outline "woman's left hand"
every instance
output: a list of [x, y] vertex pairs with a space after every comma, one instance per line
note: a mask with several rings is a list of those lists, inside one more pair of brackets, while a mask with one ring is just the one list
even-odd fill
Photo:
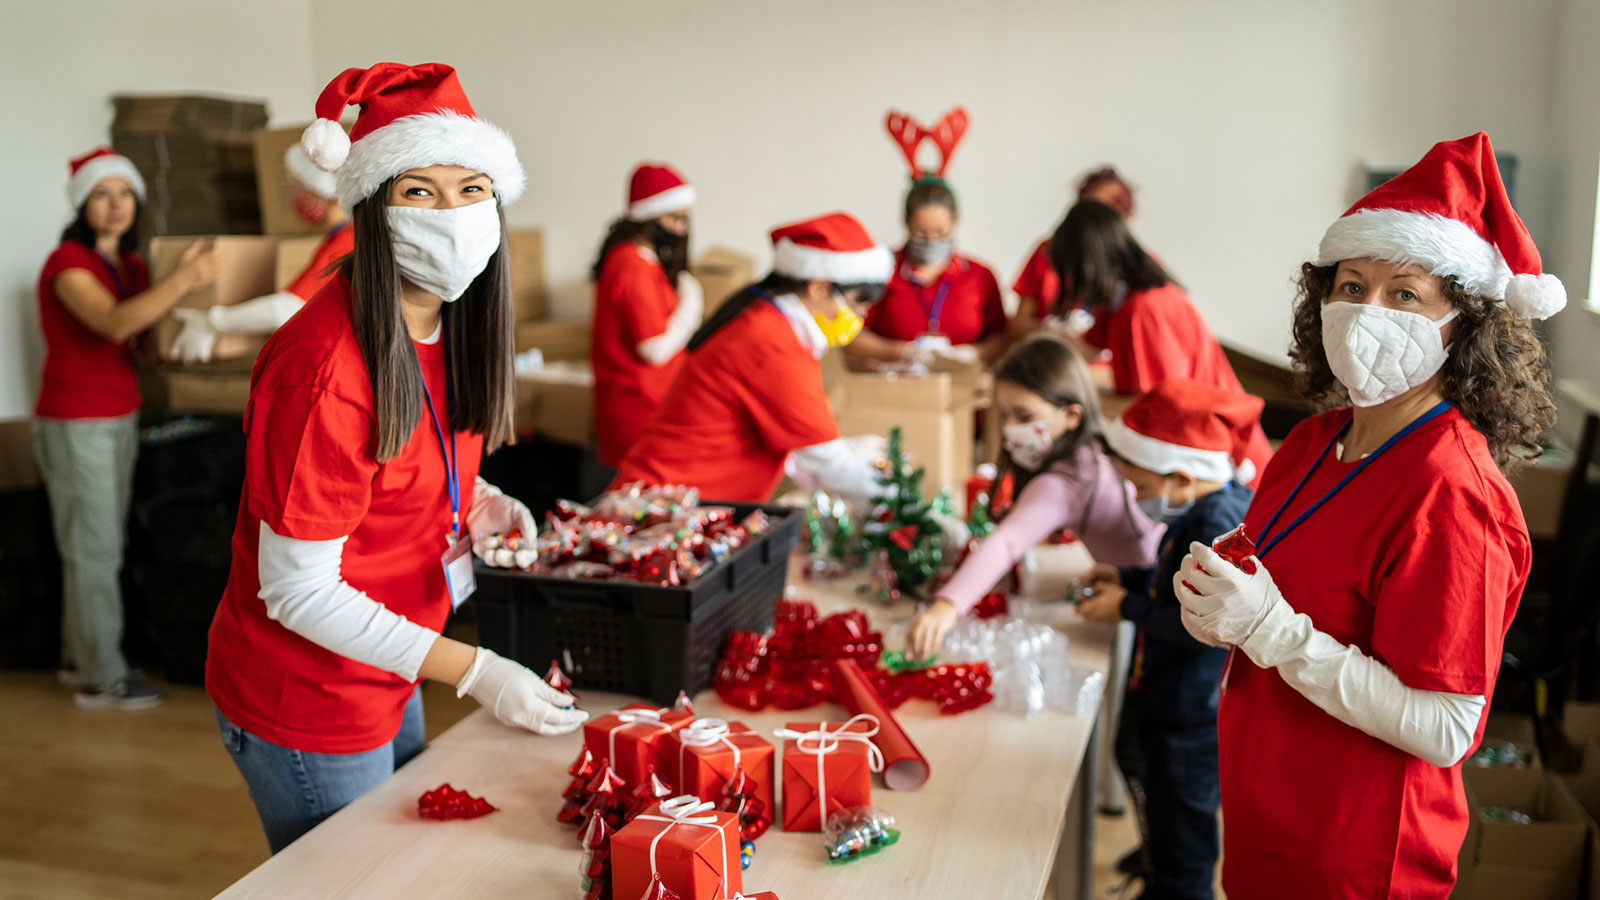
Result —
[[519, 530], [530, 540], [538, 534], [537, 522], [526, 505], [480, 478], [475, 483], [472, 504], [465, 517], [465, 523], [470, 533], [476, 537]]
[[1181, 618], [1186, 628], [1197, 640], [1214, 646], [1241, 645], [1248, 640], [1274, 606], [1285, 601], [1270, 575], [1259, 559], [1252, 558], [1257, 572], [1247, 574], [1204, 543], [1193, 542], [1173, 582], [1177, 599], [1183, 608]]

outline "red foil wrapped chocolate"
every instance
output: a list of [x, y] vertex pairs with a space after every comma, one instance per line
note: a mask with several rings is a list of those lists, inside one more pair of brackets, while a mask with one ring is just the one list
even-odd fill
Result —
[[421, 818], [437, 820], [467, 819], [476, 818], [495, 812], [497, 808], [488, 803], [484, 798], [474, 797], [465, 791], [456, 789], [446, 783], [435, 789], [423, 793], [418, 799], [418, 811]]

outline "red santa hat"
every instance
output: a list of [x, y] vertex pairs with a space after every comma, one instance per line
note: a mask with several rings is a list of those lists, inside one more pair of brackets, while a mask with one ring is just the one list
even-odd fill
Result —
[[301, 145], [297, 143], [287, 148], [284, 155], [285, 169], [292, 178], [309, 191], [326, 200], [338, 200], [337, 179], [334, 173], [322, 170], [312, 162]]
[[676, 170], [666, 163], [656, 162], [638, 164], [631, 176], [626, 217], [631, 221], [639, 222], [648, 221], [677, 210], [692, 207], [697, 200], [695, 188]]
[[1436, 144], [1419, 162], [1363, 197], [1327, 230], [1320, 244], [1317, 265], [1328, 266], [1350, 258], [1370, 258], [1422, 266], [1437, 276], [1453, 278], [1466, 290], [1505, 302], [1515, 314], [1542, 320], [1562, 309], [1567, 301], [1564, 285], [1552, 274], [1541, 274], [1540, 254], [1506, 194], [1488, 135], [1482, 133]]
[[836, 212], [775, 228], [770, 234], [775, 250], [774, 270], [780, 275], [801, 280], [827, 280], [838, 284], [887, 283], [893, 268], [893, 257], [886, 247], [876, 243], [858, 219], [842, 212]]
[[1249, 483], [1256, 475], [1253, 463], [1244, 456], [1265, 403], [1260, 398], [1187, 379], [1167, 379], [1132, 403], [1119, 418], [1107, 424], [1104, 437], [1112, 452], [1138, 467], [1162, 474], [1183, 471], [1203, 481]]
[[[436, 62], [413, 65], [382, 62], [369, 68], [348, 68], [326, 86], [316, 103], [317, 120], [306, 129], [300, 142], [307, 155], [321, 170], [337, 173], [338, 201], [347, 210], [376, 191], [385, 181], [410, 169], [436, 165], [458, 165], [487, 174], [503, 207], [514, 203], [523, 193], [527, 181], [509, 134], [477, 116], [462, 89], [453, 68]], [[338, 121], [347, 105], [359, 105], [360, 112], [348, 137]]]
[[146, 198], [146, 186], [140, 174], [132, 162], [108, 146], [101, 145], [86, 153], [71, 159], [69, 163], [70, 176], [67, 186], [67, 195], [73, 211], [80, 209], [96, 185], [102, 180], [109, 177], [122, 177], [128, 181], [139, 201], [143, 202]]

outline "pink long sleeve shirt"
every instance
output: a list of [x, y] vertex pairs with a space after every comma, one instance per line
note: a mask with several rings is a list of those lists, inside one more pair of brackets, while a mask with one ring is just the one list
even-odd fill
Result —
[[989, 537], [980, 542], [940, 593], [964, 613], [975, 605], [1026, 552], [1060, 529], [1071, 528], [1096, 561], [1124, 568], [1153, 567], [1163, 526], [1150, 520], [1136, 505], [1133, 486], [1121, 478], [1105, 454], [1088, 442], [1078, 448], [1071, 457], [1058, 461], [1032, 479]]

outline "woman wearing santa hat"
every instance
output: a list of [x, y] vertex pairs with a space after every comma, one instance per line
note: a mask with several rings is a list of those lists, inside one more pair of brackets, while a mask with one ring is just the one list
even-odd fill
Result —
[[62, 680], [79, 688], [74, 701], [81, 707], [150, 707], [162, 701], [162, 692], [131, 671], [120, 649], [123, 621], [119, 576], [137, 447], [138, 378], [129, 342], [167, 314], [186, 292], [213, 282], [219, 270], [210, 244], [196, 242], [184, 252], [174, 273], [153, 287], [137, 248], [145, 184], [132, 163], [106, 146], [71, 160], [67, 194], [75, 216], [41, 270], [37, 291], [46, 356], [32, 427], [33, 442], [50, 501], [54, 532], [63, 567]]
[[595, 286], [591, 355], [595, 384], [595, 427], [599, 456], [608, 466], [616, 466], [651, 419], [683, 363], [685, 345], [701, 323], [703, 303], [699, 284], [687, 270], [689, 211], [695, 201], [695, 189], [675, 169], [663, 163], [641, 163], [631, 175], [628, 204], [623, 216], [612, 223], [591, 271]]
[[[1094, 316], [1094, 325], [1081, 337], [1092, 348], [1109, 351], [1113, 393], [1131, 399], [1169, 378], [1187, 378], [1233, 392], [1244, 392], [1222, 348], [1183, 288], [1133, 236], [1120, 212], [1100, 202], [1085, 201], [1073, 206], [1051, 240], [1052, 262], [1065, 284], [1073, 285], [1075, 302]], [[1272, 455], [1269, 442], [1259, 425], [1255, 426], [1248, 453], [1258, 477]]]
[[[450, 66], [385, 64], [346, 70], [324, 89], [302, 143], [313, 162], [336, 173], [339, 202], [351, 213], [354, 249], [333, 280], [270, 338], [255, 365], [246, 420], [247, 469], [229, 582], [211, 628], [206, 680], [225, 746], [245, 779], [274, 853], [380, 781], [421, 748], [423, 733], [419, 678], [453, 684], [509, 725], [549, 735], [572, 731], [586, 718], [572, 700], [516, 662], [440, 635], [449, 614], [473, 591], [470, 533], [535, 529], [527, 508], [476, 477], [480, 455], [508, 440], [511, 428], [512, 312], [503, 209], [521, 196], [526, 180], [509, 135], [476, 116]], [[362, 108], [348, 139], [337, 122], [346, 105]]]
[[[967, 111], [956, 106], [930, 131], [903, 113], [892, 111], [887, 116], [887, 128], [910, 164], [912, 182], [904, 200], [903, 217], [908, 239], [895, 256], [895, 267], [881, 300], [867, 312], [863, 333], [844, 349], [846, 354], [857, 359], [891, 361], [939, 355], [967, 361], [994, 362], [1008, 345], [1006, 314], [996, 277], [988, 266], [955, 250], [956, 198], [945, 177], [946, 168], [967, 127]], [[935, 171], [921, 171], [916, 156], [918, 147], [927, 139], [933, 139], [941, 152], [941, 163]]]
[[269, 334], [284, 323], [332, 279], [334, 265], [353, 250], [353, 236], [347, 216], [338, 203], [335, 175], [317, 168], [298, 143], [285, 151], [284, 165], [291, 178], [301, 186], [293, 194], [293, 208], [302, 220], [327, 229], [308, 263], [284, 290], [231, 305], [216, 305], [207, 309], [175, 308], [172, 315], [183, 324], [169, 351], [169, 357], [185, 363], [209, 362], [218, 337], [225, 333]]
[[[1021, 337], [1036, 330], [1048, 319], [1054, 318], [1061, 321], [1062, 327], [1073, 327], [1066, 321], [1072, 310], [1059, 308], [1060, 279], [1052, 263], [1050, 253], [1051, 238], [1045, 238], [1035, 247], [1011, 286], [1018, 299], [1018, 308], [1011, 320], [1011, 329], [1014, 337]], [[1080, 180], [1075, 202], [1094, 201], [1114, 209], [1126, 221], [1132, 221], [1135, 209], [1133, 189], [1112, 166], [1104, 166], [1088, 173]], [[1081, 333], [1081, 325], [1075, 329]]]
[[734, 295], [698, 330], [688, 344], [688, 358], [654, 418], [619, 467], [617, 485], [640, 481], [655, 484], [686, 484], [717, 500], [760, 502], [769, 499], [786, 470], [843, 498], [865, 500], [875, 488], [874, 470], [840, 435], [823, 387], [819, 359], [829, 348], [847, 345], [863, 328], [859, 309], [875, 302], [891, 272], [892, 257], [855, 218], [841, 212], [779, 227], [770, 233], [776, 251], [773, 272]]
[[1481, 133], [1434, 146], [1419, 163], [1358, 201], [1323, 237], [1317, 259], [1302, 268], [1291, 353], [1304, 395], [1327, 410], [1292, 431], [1270, 464], [1244, 524], [1255, 555], [1240, 565], [1195, 542], [1174, 583], [1187, 629], [1203, 642], [1234, 647], [1223, 681], [1218, 725], [1225, 838], [1223, 885], [1230, 900], [1283, 896], [1285, 884], [1305, 898], [1443, 898], [1450, 894], [1468, 818], [1460, 762], [1480, 740], [1508, 628], [1530, 569], [1530, 539], [1516, 496], [1502, 472], [1540, 453], [1539, 437], [1555, 418], [1545, 354], [1529, 320], [1548, 317], [1565, 305], [1565, 291], [1554, 276], [1540, 273], [1541, 257], [1505, 194], [1488, 137]]

